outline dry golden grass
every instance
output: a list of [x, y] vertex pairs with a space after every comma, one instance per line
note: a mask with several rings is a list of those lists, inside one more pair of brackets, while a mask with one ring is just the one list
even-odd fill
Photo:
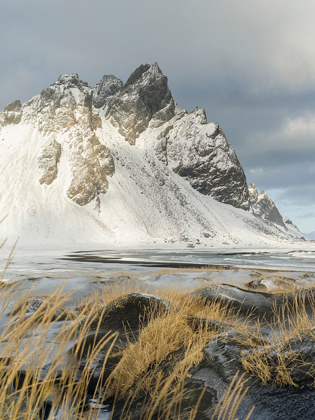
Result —
[[[1, 275], [0, 280], [0, 282], [3, 282], [5, 275], [10, 264], [11, 263], [14, 251], [17, 244], [17, 241], [16, 241], [12, 248], [6, 261], [6, 263]], [[0, 249], [2, 249], [2, 248], [6, 242], [6, 240], [4, 240], [0, 245]], [[0, 222], [1, 225], [1, 223], [4, 219], [3, 218]]]
[[[281, 387], [292, 386], [296, 387], [297, 385], [293, 380], [291, 374], [293, 370], [297, 370], [308, 371], [309, 376], [315, 378], [315, 361], [304, 360], [303, 356], [297, 349], [302, 342], [303, 338], [307, 336], [309, 341], [315, 341], [315, 332], [314, 328], [315, 312], [315, 301], [308, 296], [308, 301], [306, 305], [306, 295], [298, 291], [294, 296], [293, 302], [288, 300], [280, 307], [274, 307], [275, 322], [270, 327], [272, 331], [271, 340], [264, 346], [252, 346], [251, 351], [243, 356], [241, 360], [245, 372], [249, 373], [259, 378], [264, 386], [272, 382]], [[292, 350], [292, 342], [295, 346], [294, 350]], [[310, 308], [307, 311], [306, 307]]]
[[[10, 312], [7, 323], [0, 337], [0, 411], [2, 419], [38, 419], [45, 401], [53, 401], [52, 412], [58, 412], [61, 419], [90, 419], [97, 418], [99, 409], [87, 409], [84, 405], [87, 395], [87, 386], [100, 363], [95, 361], [102, 357], [102, 365], [98, 383], [95, 387], [94, 399], [101, 403], [108, 397], [113, 396], [120, 418], [127, 419], [134, 413], [137, 399], [141, 398], [141, 409], [137, 408], [137, 415], [144, 420], [155, 418], [163, 419], [195, 418], [201, 397], [188, 411], [184, 406], [183, 401], [190, 396], [186, 394], [184, 385], [191, 368], [202, 360], [204, 347], [218, 331], [211, 323], [194, 324], [192, 316], [236, 325], [239, 321], [235, 316], [231, 317], [228, 308], [218, 300], [210, 304], [195, 296], [185, 294], [177, 290], [161, 289], [157, 294], [167, 305], [158, 311], [152, 310], [148, 323], [142, 326], [134, 339], [129, 339], [125, 347], [120, 350], [120, 360], [105, 383], [103, 377], [107, 360], [116, 353], [112, 350], [118, 335], [110, 332], [100, 339], [91, 343], [87, 355], [82, 353], [90, 330], [98, 331], [102, 318], [100, 311], [132, 292], [145, 292], [143, 283], [139, 282], [139, 287], [127, 282], [118, 286], [114, 283], [100, 294], [92, 296], [80, 305], [80, 311], [76, 313], [64, 309], [66, 302], [72, 297], [60, 287], [29, 314], [32, 305], [31, 292], [17, 297], [21, 292], [17, 285], [6, 284], [2, 286], [0, 297], [0, 315]], [[52, 325], [59, 325], [54, 334], [50, 334]], [[77, 343], [69, 353], [69, 343]], [[84, 366], [79, 363], [83, 356], [85, 361]], [[102, 385], [102, 392], [98, 389]]]
[[[166, 310], [154, 315], [149, 323], [141, 329], [137, 340], [129, 343], [120, 353], [121, 359], [107, 381], [108, 392], [115, 397], [115, 401], [124, 400], [125, 404], [123, 412], [124, 416], [128, 415], [130, 406], [139, 396], [145, 396], [146, 405], [139, 418], [146, 419], [152, 417], [158, 406], [160, 419], [174, 418], [178, 415], [185, 415], [180, 412], [182, 399], [185, 398], [184, 385], [190, 369], [201, 362], [205, 345], [217, 334], [218, 330], [211, 322], [196, 324], [190, 321], [192, 315], [197, 319], [211, 320], [232, 325], [247, 331], [248, 325], [245, 321], [240, 324], [240, 319], [231, 314], [227, 306], [219, 300], [209, 303], [197, 296], [189, 295], [174, 289], [162, 289], [156, 294], [170, 303]], [[193, 407], [189, 414], [190, 418], [194, 418], [198, 407]]]
[[283, 279], [279, 279], [279, 281], [274, 284], [277, 286], [269, 291], [268, 289], [268, 293], [275, 295], [290, 294], [294, 295], [299, 294], [304, 290], [310, 290], [315, 288], [315, 285], [310, 284], [302, 285], [304, 284], [294, 283], [290, 282], [288, 278], [287, 284]]
[[[312, 282], [306, 283], [301, 283], [290, 277], [284, 275], [280, 272], [269, 273], [261, 272], [259, 273], [257, 270], [256, 274], [257, 274], [256, 278], [251, 281], [243, 286], [246, 290], [252, 291], [265, 292], [274, 295], [293, 294], [297, 294], [302, 291], [306, 289], [311, 289], [315, 287], [315, 286]], [[270, 282], [270, 287], [265, 288], [263, 287], [259, 287], [259, 282], [263, 281]]]
[[[216, 331], [209, 329], [200, 327], [196, 332], [188, 323], [185, 311], [181, 310], [172, 310], [168, 313], [162, 314], [150, 322], [147, 326], [142, 329], [136, 342], [130, 342], [127, 347], [122, 353], [122, 358], [111, 376], [111, 386], [119, 396], [123, 397], [131, 386], [136, 382], [142, 379], [143, 375], [153, 366], [159, 366], [168, 356], [173, 355], [173, 364], [179, 363], [184, 358], [188, 363], [188, 354], [185, 353], [187, 349], [194, 353], [194, 359], [189, 358], [192, 364], [201, 360], [202, 356], [202, 351], [205, 345], [214, 335]], [[176, 355], [175, 353], [181, 350], [180, 354]], [[199, 349], [199, 354], [196, 350]]]
[[[79, 314], [75, 320], [72, 315], [67, 318], [64, 310], [58, 314], [70, 296], [60, 288], [44, 300], [43, 304], [32, 314], [28, 314], [28, 294], [21, 297], [17, 302], [12, 311], [0, 337], [0, 407], [1, 419], [38, 419], [43, 405], [46, 400], [53, 400], [53, 410], [59, 407], [60, 412], [65, 414], [60, 418], [79, 418], [83, 416], [83, 406], [77, 403], [85, 400], [86, 390], [86, 385], [93, 374], [93, 361], [105, 345], [115, 340], [115, 334], [109, 334], [92, 347], [86, 365], [80, 373], [81, 378], [77, 380], [79, 367], [77, 361], [79, 354], [70, 355], [67, 351], [70, 342], [77, 342], [77, 348], [83, 348], [91, 323], [95, 320], [92, 315], [86, 317]], [[15, 286], [3, 285], [1, 289], [1, 313], [2, 317], [15, 296], [20, 292]], [[48, 332], [53, 323], [57, 323], [61, 317], [65, 320], [55, 334], [49, 334]], [[93, 413], [91, 412], [83, 418], [92, 418]], [[46, 365], [50, 365], [48, 369], [44, 369]], [[59, 377], [57, 382], [55, 377]]]
[[[245, 387], [247, 381], [244, 374], [240, 375], [238, 371], [230, 383], [230, 384], [227, 390], [218, 403], [216, 408], [213, 413], [211, 420], [236, 420], [236, 416], [239, 408], [248, 391], [248, 387]], [[254, 411], [255, 407], [253, 406], [249, 412], [244, 420], [249, 420]]]
[[162, 268], [152, 272], [151, 274], [154, 275], [168, 275], [172, 274], [175, 275], [189, 273], [197, 273], [201, 271], [223, 271], [228, 270], [233, 268], [217, 265], [207, 265], [205, 266], [188, 267], [172, 268]]
[[[126, 333], [127, 343], [118, 350], [114, 348], [119, 334], [111, 331], [87, 346], [87, 338], [90, 331], [96, 332], [100, 329], [104, 309], [123, 301], [128, 294], [137, 292], [150, 294], [152, 290], [139, 279], [132, 277], [129, 281], [114, 283], [80, 303], [78, 312], [64, 310], [71, 296], [60, 287], [52, 294], [44, 298], [42, 303], [30, 314], [32, 307], [31, 292], [22, 295], [18, 285], [3, 284], [0, 289], [0, 315], [5, 316], [10, 307], [10, 314], [0, 336], [0, 418], [7, 420], [23, 419], [31, 420], [40, 418], [44, 403], [52, 400], [52, 413], [57, 412], [61, 419], [93, 419], [98, 417], [100, 408], [85, 407], [85, 401], [88, 395], [88, 385], [98, 368], [98, 380], [94, 388], [94, 400], [101, 404], [108, 398], [112, 397], [114, 418], [128, 419], [135, 416], [141, 420], [162, 419], [195, 419], [203, 395], [202, 391], [192, 407], [187, 408], [185, 400], [191, 398], [184, 387], [191, 368], [202, 362], [204, 346], [218, 333], [220, 323], [239, 330], [238, 338], [242, 345], [249, 347], [251, 351], [243, 355], [241, 361], [245, 372], [260, 378], [263, 384], [274, 383], [281, 386], [295, 386], [290, 374], [293, 367], [305, 367], [306, 363], [298, 353], [283, 353], [293, 337], [302, 339], [307, 334], [313, 334], [315, 303], [312, 307], [312, 317], [306, 312], [305, 297], [297, 293], [294, 302], [275, 309], [275, 318], [273, 340], [267, 343], [259, 332], [260, 325], [250, 327], [249, 320], [241, 318], [218, 299], [210, 303], [195, 295], [189, 295], [177, 289], [167, 288], [155, 289], [154, 294], [160, 297], [165, 306], [158, 309], [152, 308], [146, 321], [134, 335]], [[213, 414], [213, 419], [234, 420], [247, 391], [244, 374], [234, 378]], [[116, 356], [119, 360], [105, 381], [105, 369], [108, 359]], [[274, 350], [276, 357], [270, 358], [270, 348]], [[52, 335], [52, 325], [57, 325]], [[251, 416], [253, 409], [248, 414], [247, 419]]]
[[[88, 334], [91, 330], [98, 331], [102, 320], [101, 311], [130, 292], [149, 292], [141, 281], [136, 286], [134, 277], [129, 283], [117, 284], [105, 288], [103, 293], [95, 295], [80, 303], [76, 317], [64, 310], [65, 304], [71, 297], [60, 287], [30, 314], [30, 292], [23, 295], [17, 285], [3, 284], [0, 289], [0, 315], [4, 318], [10, 307], [10, 314], [0, 336], [0, 418], [6, 420], [32, 420], [43, 418], [42, 412], [45, 402], [52, 401], [51, 418], [56, 412], [61, 419], [93, 419], [98, 417], [99, 408], [85, 408], [89, 384], [97, 368], [97, 361], [101, 356], [102, 364], [92, 398], [101, 404], [109, 395], [114, 397], [113, 414], [117, 403], [120, 419], [128, 419], [134, 414], [137, 398], [141, 397], [141, 409], [136, 408], [138, 419], [150, 420], [154, 417], [162, 420], [188, 418], [192, 420], [196, 417], [203, 393], [199, 397], [194, 406], [188, 410], [183, 408], [186, 394], [184, 385], [191, 368], [202, 360], [204, 347], [218, 331], [211, 323], [195, 324], [189, 320], [192, 316], [221, 322], [240, 327], [240, 319], [230, 314], [229, 309], [218, 300], [209, 304], [195, 296], [188, 296], [182, 292], [166, 288], [156, 291], [157, 295], [169, 302], [167, 309], [152, 313], [149, 322], [141, 327], [137, 337], [120, 350], [120, 361], [104, 384], [103, 379], [106, 365], [118, 337], [116, 333], [109, 333], [87, 345]], [[233, 381], [218, 405], [215, 415], [220, 419], [233, 419], [246, 392], [242, 377]], [[1, 276], [3, 280], [13, 254], [13, 249]], [[178, 274], [179, 270], [166, 269], [159, 274]], [[221, 269], [218, 267], [202, 267], [203, 270]], [[183, 272], [201, 270], [185, 268]], [[246, 322], [242, 328], [245, 333], [247, 328]], [[56, 325], [53, 335], [50, 328]]]

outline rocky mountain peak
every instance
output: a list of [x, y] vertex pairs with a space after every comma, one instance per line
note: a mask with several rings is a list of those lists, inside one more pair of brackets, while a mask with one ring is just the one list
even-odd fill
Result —
[[80, 80], [78, 74], [64, 74], [59, 77], [57, 81], [46, 88], [38, 95], [33, 98], [24, 105], [29, 114], [37, 112], [48, 112], [50, 107], [51, 111], [61, 108], [74, 108], [78, 105], [91, 106], [91, 89], [86, 82]]
[[135, 71], [131, 73], [131, 74], [124, 85], [124, 87], [127, 87], [136, 83], [142, 76], [142, 75], [150, 69], [150, 65], [148, 64], [141, 64]]
[[259, 197], [258, 191], [254, 183], [250, 183], [250, 186], [248, 187], [250, 198], [251, 200], [256, 202], [258, 199], [258, 195]]
[[125, 88], [136, 83], [142, 78], [142, 82], [149, 79], [155, 78], [158, 76], [165, 77], [157, 63], [152, 63], [154, 64], [143, 64], [138, 67], [129, 77], [127, 81], [124, 86]]
[[21, 104], [20, 100], [15, 100], [4, 108], [3, 111], [8, 112], [14, 112], [20, 110], [21, 106]]
[[286, 228], [285, 222], [283, 217], [280, 213], [272, 199], [268, 195], [264, 190], [261, 190], [261, 194], [259, 194], [255, 184], [251, 183], [248, 189], [250, 201], [254, 214], [261, 218]]
[[80, 90], [85, 90], [90, 92], [92, 90], [91, 89], [86, 81], [81, 80], [78, 74], [76, 73], [71, 73], [67, 74], [61, 74], [57, 80], [48, 87], [65, 92], [72, 89], [76, 88]]
[[141, 133], [147, 129], [151, 121], [154, 120], [154, 126], [157, 127], [168, 121], [174, 116], [175, 104], [168, 86], [168, 81], [167, 77], [163, 75], [158, 65], [155, 63], [151, 65], [147, 64], [139, 66], [131, 75], [125, 84], [107, 103], [105, 116], [110, 119], [113, 125], [118, 127], [119, 132], [130, 144], [134, 144]]
[[123, 85], [123, 82], [114, 75], [104, 75], [101, 81], [97, 84], [93, 90], [93, 104], [96, 108], [100, 108], [104, 106], [108, 99], [119, 91]]
[[70, 84], [75, 85], [75, 86], [79, 84], [79, 76], [77, 73], [74, 73], [70, 74], [63, 74], [59, 76], [58, 81], [59, 83], [64, 84]]
[[22, 117], [21, 102], [18, 100], [15, 101], [6, 106], [0, 114], [0, 128], [11, 124], [18, 124], [21, 120]]
[[196, 122], [198, 122], [198, 124], [207, 124], [207, 118], [205, 110], [203, 108], [199, 108], [197, 105], [192, 112], [192, 113], [195, 117], [196, 118]]
[[94, 126], [95, 118], [97, 119], [98, 115], [94, 115], [92, 109], [92, 90], [87, 83], [79, 79], [78, 74], [74, 73], [72, 74], [62, 74], [56, 82], [42, 90], [40, 94], [34, 97], [22, 106], [21, 111], [23, 115], [21, 119], [23, 123], [35, 125], [42, 133], [59, 132], [66, 131], [78, 124], [82, 126]]

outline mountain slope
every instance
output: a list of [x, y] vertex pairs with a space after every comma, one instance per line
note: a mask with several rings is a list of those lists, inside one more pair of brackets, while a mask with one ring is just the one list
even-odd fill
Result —
[[190, 113], [176, 106], [166, 80], [157, 64], [140, 66], [124, 84], [114, 76], [105, 76], [93, 90], [75, 74], [60, 76], [58, 81], [24, 104], [16, 101], [0, 112], [0, 157], [1, 161], [0, 216], [8, 215], [1, 227], [2, 234], [11, 238], [19, 236], [21, 243], [121, 243], [130, 244], [175, 242], [184, 244], [201, 242], [206, 245], [232, 244], [246, 245], [277, 244], [282, 241], [291, 241], [300, 234], [289, 233], [266, 220], [262, 220], [252, 214], [245, 175], [235, 153], [218, 125], [207, 122], [204, 110], [197, 108]]

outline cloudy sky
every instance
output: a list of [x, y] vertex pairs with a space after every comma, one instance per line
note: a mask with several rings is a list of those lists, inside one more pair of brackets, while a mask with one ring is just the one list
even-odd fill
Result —
[[315, 231], [315, 0], [294, 1], [290, 0], [158, 0], [65, 0], [1, 0], [0, 25], [0, 109], [15, 99], [27, 100], [55, 81], [61, 73], [76, 72], [91, 85], [96, 84], [104, 74], [113, 74], [125, 81], [131, 72], [142, 63], [157, 62], [168, 77], [173, 96], [180, 106], [190, 110], [197, 105], [205, 108], [209, 121], [219, 122], [235, 150], [245, 170], [248, 182], [254, 182], [259, 189], [265, 189], [276, 202], [281, 213], [290, 218], [305, 232]]

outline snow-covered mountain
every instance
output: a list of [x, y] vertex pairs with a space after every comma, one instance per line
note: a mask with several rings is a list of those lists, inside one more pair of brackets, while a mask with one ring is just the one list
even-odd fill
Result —
[[312, 232], [304, 234], [307, 238], [311, 240], [315, 240], [315, 231]]
[[231, 245], [269, 245], [289, 241], [303, 236], [297, 231], [288, 230], [284, 224], [266, 217], [262, 218], [254, 215], [244, 172], [235, 153], [218, 124], [208, 123], [203, 109], [197, 108], [189, 113], [174, 102], [167, 80], [156, 63], [141, 66], [133, 72], [125, 84], [114, 76], [106, 76], [92, 89], [75, 74], [61, 75], [57, 81], [25, 104], [15, 101], [0, 112], [0, 157], [1, 161], [0, 216], [8, 215], [1, 225], [1, 235], [13, 238], [19, 236], [22, 243], [119, 243], [132, 244], [173, 242], [178, 243], [214, 245], [222, 244]]

